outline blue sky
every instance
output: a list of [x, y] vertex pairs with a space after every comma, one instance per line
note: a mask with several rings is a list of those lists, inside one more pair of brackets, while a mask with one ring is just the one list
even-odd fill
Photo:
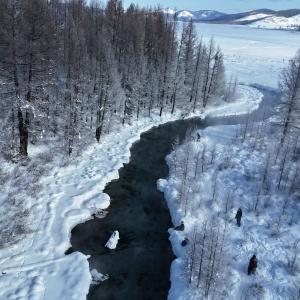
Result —
[[300, 8], [300, 0], [199, 0], [190, 0], [186, 1], [180, 0], [124, 0], [124, 7], [126, 8], [132, 3], [138, 4], [140, 6], [154, 6], [160, 4], [164, 8], [170, 7], [172, 8], [176, 7], [181, 10], [181, 9], [196, 10], [215, 10], [226, 13], [232, 13], [241, 12], [263, 8], [267, 8], [275, 10], [279, 10], [295, 8]]

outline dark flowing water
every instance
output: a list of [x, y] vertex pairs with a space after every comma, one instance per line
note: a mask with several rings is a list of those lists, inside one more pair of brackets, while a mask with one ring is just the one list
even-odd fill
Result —
[[[154, 128], [147, 132], [142, 134], [140, 140], [131, 147], [131, 153], [130, 162], [119, 170], [119, 179], [108, 183], [104, 191], [111, 197], [111, 203], [106, 217], [102, 219], [97, 218], [78, 225], [72, 230], [72, 236], [71, 240], [72, 246], [67, 252], [79, 251], [85, 254], [90, 254], [89, 263], [91, 269], [95, 269], [104, 274], [109, 274], [109, 279], [99, 284], [91, 286], [87, 299], [92, 300], [134, 300], [151, 299], [156, 300], [167, 299], [170, 283], [170, 264], [176, 258], [173, 254], [167, 230], [177, 224], [172, 224], [169, 211], [163, 194], [157, 190], [156, 183], [158, 179], [168, 177], [168, 168], [165, 162], [165, 158], [171, 151], [172, 144], [178, 134], [182, 140], [188, 127], [192, 126], [200, 129], [209, 126], [232, 124], [240, 124], [245, 122], [245, 116], [236, 116], [232, 117], [210, 118], [203, 120], [197, 118], [170, 122]], [[115, 229], [119, 231], [120, 237], [116, 250], [110, 250], [104, 246]], [[275, 101], [277, 93], [261, 90], [265, 96], [259, 108], [260, 116], [256, 118], [260, 119], [263, 111], [265, 100]]]

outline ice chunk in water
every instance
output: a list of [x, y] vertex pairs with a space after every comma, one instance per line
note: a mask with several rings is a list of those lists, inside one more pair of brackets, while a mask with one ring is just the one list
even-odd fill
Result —
[[111, 249], [115, 249], [117, 245], [119, 238], [119, 233], [118, 231], [114, 231], [107, 243], [106, 242], [105, 246]]

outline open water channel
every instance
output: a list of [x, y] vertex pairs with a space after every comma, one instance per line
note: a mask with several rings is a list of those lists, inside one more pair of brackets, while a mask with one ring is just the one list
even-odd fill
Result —
[[[172, 144], [178, 135], [182, 141], [188, 127], [192, 126], [201, 129], [210, 126], [222, 125], [241, 124], [246, 120], [246, 116], [229, 116], [231, 117], [209, 118], [202, 120], [198, 118], [174, 121], [155, 127], [141, 135], [140, 140], [131, 147], [131, 153], [130, 162], [119, 170], [119, 179], [113, 181], [108, 184], [103, 192], [108, 194], [111, 198], [111, 204], [108, 209], [107, 217], [101, 219], [97, 218], [78, 225], [73, 229], [71, 239], [72, 247], [67, 252], [79, 251], [91, 255], [89, 262], [91, 269], [96, 269], [103, 274], [108, 274], [110, 278], [97, 285], [91, 285], [87, 300], [135, 300], [151, 299], [156, 300], [167, 299], [170, 283], [170, 266], [175, 257], [172, 250], [167, 229], [177, 224], [172, 224], [170, 215], [164, 195], [156, 189], [156, 183], [158, 179], [168, 177], [168, 168], [164, 159], [171, 151]], [[264, 110], [266, 100], [274, 105], [278, 95], [273, 92], [262, 90], [264, 97], [257, 112], [251, 113], [250, 121], [253, 117], [253, 113], [259, 120]], [[120, 239], [116, 249], [110, 250], [104, 246], [115, 229], [119, 231]]]

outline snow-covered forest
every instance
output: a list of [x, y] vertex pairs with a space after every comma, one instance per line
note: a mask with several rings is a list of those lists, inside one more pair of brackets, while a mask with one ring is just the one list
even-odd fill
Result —
[[221, 50], [216, 46], [213, 40], [207, 45], [197, 40], [194, 23], [184, 23], [182, 27], [171, 19], [165, 19], [163, 13], [156, 10], [147, 10], [131, 5], [125, 13], [121, 1], [109, 1], [105, 7], [95, 2], [88, 7], [84, 1], [45, 1], [41, 0], [29, 1], [1, 1], [1, 100], [3, 104], [1, 113], [2, 127], [2, 143], [7, 159], [17, 159], [18, 155], [28, 156], [28, 143], [40, 143], [54, 138], [61, 141], [62, 152], [77, 153], [84, 143], [88, 143], [90, 135], [100, 141], [103, 134], [116, 130], [119, 124], [128, 124], [145, 114], [151, 117], [152, 111], [159, 108], [159, 115], [165, 110], [173, 112], [176, 108], [184, 107], [187, 112], [199, 106], [205, 107], [212, 97], [217, 95], [224, 86], [224, 69]]
[[[300, 52], [298, 51], [279, 75], [280, 98], [276, 107], [266, 99], [260, 112], [245, 115], [245, 124], [241, 125], [208, 127], [204, 130], [189, 129], [181, 146], [178, 139], [174, 141], [172, 154], [166, 158], [170, 169], [170, 175], [166, 180], [158, 180], [158, 188], [163, 191], [168, 201], [174, 224], [184, 220], [186, 233], [169, 230], [173, 247], [178, 258], [172, 266], [172, 278], [171, 299], [265, 299], [298, 299], [300, 291], [299, 282], [300, 275], [299, 194], [300, 130], [298, 117], [300, 104]], [[258, 258], [259, 264], [256, 276], [247, 277], [248, 262], [254, 253]], [[234, 217], [240, 207], [243, 212], [241, 229], [237, 226]], [[186, 242], [188, 246], [182, 247], [182, 241]]]
[[[91, 283], [106, 280], [110, 276], [99, 274], [100, 270], [89, 270], [88, 256], [78, 252], [65, 256], [65, 252], [70, 246], [70, 231], [77, 224], [97, 216], [105, 218], [111, 197], [102, 192], [106, 184], [119, 176], [118, 170], [129, 162], [130, 148], [142, 133], [165, 122], [197, 116], [202, 118], [246, 114], [242, 125], [209, 127], [203, 130], [189, 129], [184, 141], [174, 141], [172, 154], [166, 158], [170, 171], [169, 178], [158, 180], [158, 187], [165, 195], [174, 225], [185, 222], [185, 232], [169, 231], [174, 253], [178, 258], [172, 263], [170, 299], [298, 299], [300, 276], [299, 258], [300, 250], [298, 227], [300, 168], [299, 114], [300, 102], [300, 51], [292, 59], [291, 54], [299, 45], [297, 31], [293, 35], [280, 31], [264, 31], [237, 27], [238, 33], [231, 27], [196, 24], [192, 22], [177, 22], [176, 15], [165, 15], [160, 7], [144, 9], [132, 4], [125, 10], [121, 0], [110, 0], [105, 4], [96, 1], [74, 0], [0, 0], [0, 185], [0, 299], [80, 300], [85, 298]], [[251, 83], [277, 90], [278, 107], [266, 99], [259, 113], [252, 113], [264, 97]], [[252, 254], [256, 254], [259, 261], [256, 276], [247, 276], [245, 269]], [[242, 228], [236, 228], [234, 217], [239, 206], [243, 209]], [[285, 42], [279, 44], [277, 34]], [[279, 79], [279, 88], [273, 85]], [[187, 246], [180, 244], [186, 239]]]
[[[20, 193], [35, 198], [42, 189], [40, 178], [47, 173], [47, 168], [53, 160], [61, 160], [61, 165], [67, 165], [71, 159], [80, 157], [85, 149], [96, 140], [101, 143], [104, 135], [119, 131], [121, 127], [143, 118], [151, 119], [154, 114], [161, 116], [166, 112], [173, 114], [177, 110], [186, 115], [198, 108], [204, 108], [213, 101], [229, 101], [234, 98], [236, 90], [236, 81], [232, 77], [227, 86], [222, 53], [213, 40], [206, 44], [199, 39], [192, 22], [181, 25], [157, 10], [147, 10], [131, 5], [125, 12], [121, 1], [108, 1], [105, 7], [96, 2], [87, 5], [85, 1], [78, 0], [66, 1], [27, 0], [11, 1], [2, 0], [0, 4], [0, 30], [1, 124], [1, 159], [3, 163], [18, 163], [23, 168], [16, 168], [13, 175], [2, 172], [0, 176], [3, 187], [4, 200], [1, 205], [10, 211], [8, 221], [2, 221], [0, 248], [5, 247], [19, 240], [20, 236], [30, 231], [25, 224], [30, 212]], [[12, 176], [14, 189], [10, 189]]]

